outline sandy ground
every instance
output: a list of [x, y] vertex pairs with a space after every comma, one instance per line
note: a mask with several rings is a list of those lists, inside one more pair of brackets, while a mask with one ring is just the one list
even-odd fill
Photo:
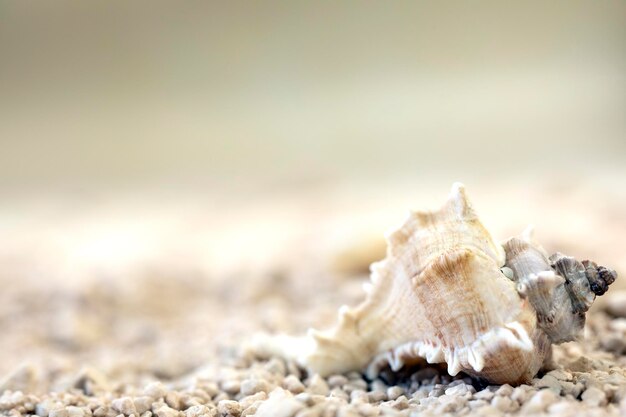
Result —
[[[531, 384], [518, 387], [490, 386], [462, 375], [452, 378], [442, 368], [415, 367], [371, 381], [356, 373], [321, 378], [278, 358], [262, 358], [241, 349], [254, 332], [302, 333], [310, 326], [322, 328], [334, 322], [338, 306], [358, 304], [363, 295], [361, 286], [367, 279], [367, 265], [384, 255], [383, 233], [402, 221], [408, 208], [436, 207], [446, 196], [447, 188], [412, 183], [392, 186], [338, 188], [234, 199], [205, 197], [195, 193], [169, 194], [157, 192], [12, 198], [0, 209], [0, 329], [0, 390], [0, 409], [3, 414], [73, 417], [132, 415], [136, 417], [186, 417], [226, 415], [297, 416], [552, 414], [624, 415], [626, 411], [626, 287], [623, 278], [591, 309], [584, 341], [555, 348], [556, 369], [539, 375]], [[572, 189], [557, 181], [529, 191], [521, 185], [468, 185], [470, 196], [484, 221], [500, 239], [521, 231], [530, 221], [536, 225], [538, 237], [547, 249], [593, 259], [626, 275], [622, 238], [626, 232], [626, 201], [618, 185], [590, 181]]]

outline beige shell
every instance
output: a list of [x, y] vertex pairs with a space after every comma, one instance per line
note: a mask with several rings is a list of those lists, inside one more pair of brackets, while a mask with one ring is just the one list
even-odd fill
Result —
[[538, 320], [536, 306], [546, 311], [544, 318], [571, 301], [563, 284], [567, 280], [556, 275], [542, 249], [528, 234], [511, 240], [503, 246], [497, 243], [479, 220], [467, 199], [463, 185], [457, 183], [453, 187], [450, 197], [440, 210], [432, 212], [413, 212], [399, 229], [388, 236], [387, 257], [371, 266], [371, 280], [365, 301], [355, 308], [341, 307], [339, 314], [339, 323], [329, 331], [310, 331], [307, 338], [275, 338], [264, 347], [296, 358], [304, 366], [322, 375], [365, 369], [372, 378], [387, 362], [394, 371], [421, 357], [430, 363], [446, 363], [448, 372], [453, 376], [461, 371], [497, 383], [519, 383], [529, 381], [538, 371], [551, 352], [551, 342], [574, 339], [571, 334], [581, 331], [580, 325], [568, 327], [568, 314], [557, 314], [565, 318], [558, 326], [559, 337], [551, 337], [551, 324]]

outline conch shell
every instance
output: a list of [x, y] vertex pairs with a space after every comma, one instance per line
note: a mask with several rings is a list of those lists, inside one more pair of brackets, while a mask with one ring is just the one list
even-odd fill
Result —
[[463, 185], [456, 182], [448, 200], [440, 210], [431, 212], [412, 212], [402, 226], [387, 237], [388, 246], [386, 259], [372, 264], [366, 300], [355, 308], [341, 307], [337, 326], [327, 331], [311, 330], [306, 338], [275, 337], [260, 343], [264, 350], [296, 358], [301, 365], [322, 375], [364, 370], [373, 378], [387, 362], [394, 371], [409, 363], [423, 358], [429, 363], [446, 363], [448, 372], [453, 376], [462, 371], [493, 383], [524, 383], [534, 377], [551, 353], [551, 344], [573, 340], [581, 336], [586, 312], [597, 295], [602, 294], [615, 279], [616, 273], [586, 260], [582, 263], [560, 254], [548, 256], [528, 232], [510, 239], [502, 245], [497, 243], [479, 220], [467, 199]]

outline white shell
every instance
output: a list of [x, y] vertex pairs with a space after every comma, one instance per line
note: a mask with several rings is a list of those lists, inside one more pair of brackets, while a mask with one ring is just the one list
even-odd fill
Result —
[[[259, 344], [267, 350], [296, 358], [300, 364], [322, 375], [365, 369], [372, 378], [387, 362], [394, 371], [421, 357], [430, 363], [445, 363], [451, 376], [461, 371], [497, 383], [518, 383], [530, 381], [551, 353], [551, 336], [539, 324], [533, 302], [542, 305], [539, 299], [551, 308], [569, 300], [562, 289], [564, 280], [552, 270], [542, 249], [527, 234], [506, 243], [504, 247], [521, 249], [508, 253], [492, 237], [479, 220], [467, 199], [463, 185], [453, 184], [451, 196], [440, 210], [432, 212], [412, 212], [402, 226], [387, 237], [388, 246], [386, 259], [371, 265], [371, 280], [365, 301], [355, 308], [342, 307], [339, 312], [339, 322], [333, 329], [326, 331], [311, 330], [306, 339], [283, 337], [264, 341]], [[570, 337], [561, 333], [560, 338]]]

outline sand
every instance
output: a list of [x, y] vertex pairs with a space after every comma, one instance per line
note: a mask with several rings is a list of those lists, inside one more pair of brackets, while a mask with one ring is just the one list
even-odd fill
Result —
[[[579, 415], [619, 416], [626, 413], [626, 293], [620, 281], [589, 313], [584, 340], [555, 347], [553, 368], [542, 372], [530, 384], [513, 387], [490, 385], [461, 374], [451, 378], [443, 367], [417, 366], [394, 373], [387, 369], [373, 381], [356, 372], [322, 378], [278, 357], [263, 357], [243, 347], [256, 332], [302, 334], [309, 326], [324, 327], [333, 322], [340, 304], [355, 305], [362, 297], [362, 285], [367, 279], [367, 263], [381, 255], [381, 243], [375, 239], [353, 240], [353, 236], [373, 236], [387, 220], [405, 212], [391, 200], [391, 215], [347, 216], [347, 201], [319, 203], [314, 214], [296, 204], [285, 210], [284, 199], [246, 211], [225, 210], [207, 215], [206, 204], [177, 201], [149, 211], [146, 201], [119, 201], [102, 206], [100, 201], [82, 205], [48, 204], [43, 212], [39, 205], [4, 208], [1, 217], [8, 238], [0, 242], [0, 257], [3, 267], [0, 277], [0, 351], [0, 411], [5, 415], [36, 415], [43, 417], [133, 416], [137, 417], [262, 416], [312, 416], [547, 415], [570, 416]], [[585, 208], [586, 221], [560, 235], [551, 234], [547, 246], [602, 254], [599, 244], [612, 245], [600, 261], [621, 271], [618, 243], [626, 221], [620, 217], [600, 236], [591, 236], [586, 228], [595, 228], [623, 209], [624, 205], [601, 210], [594, 206]], [[217, 232], [228, 249], [216, 256], [210, 238]], [[560, 204], [570, 205], [585, 195], [559, 195]], [[264, 257], [248, 255], [258, 242], [265, 242]], [[340, 228], [349, 216], [354, 224], [369, 224], [368, 228]], [[496, 229], [507, 230], [504, 222], [493, 218]], [[483, 194], [479, 206], [489, 207], [491, 200]], [[548, 219], [559, 210], [542, 207]], [[537, 217], [532, 205], [525, 209], [527, 217]], [[590, 238], [571, 243], [577, 232]], [[248, 256], [226, 256], [237, 248]], [[123, 263], [117, 248], [128, 255]], [[254, 230], [253, 237], [239, 231]], [[381, 213], [374, 206], [369, 213]]]

